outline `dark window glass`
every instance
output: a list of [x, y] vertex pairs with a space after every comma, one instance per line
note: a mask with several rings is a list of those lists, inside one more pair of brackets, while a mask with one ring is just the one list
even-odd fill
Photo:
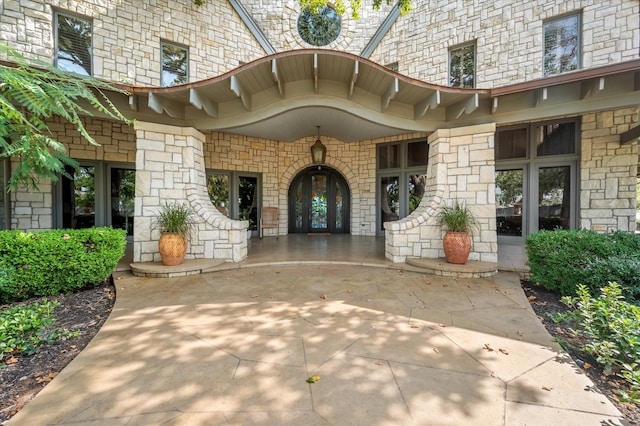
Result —
[[162, 57], [161, 85], [163, 87], [183, 84], [188, 82], [188, 50], [184, 47], [179, 46], [166, 43], [161, 43]]
[[470, 88], [475, 88], [475, 44], [470, 44], [449, 50], [449, 85], [453, 87]]
[[378, 169], [383, 169], [400, 168], [400, 144], [394, 144], [392, 145], [384, 145], [378, 146]]
[[86, 20], [61, 14], [56, 14], [56, 21], [57, 41], [56, 48], [56, 67], [62, 70], [88, 76], [92, 75], [92, 23]]
[[559, 123], [546, 125], [538, 127], [537, 148], [537, 156], [543, 156], [569, 154], [575, 153], [576, 127], [576, 122], [570, 122], [568, 123]]
[[421, 141], [419, 142], [414, 142], [408, 143], [407, 148], [407, 167], [426, 166], [428, 161], [428, 145], [427, 141]]
[[550, 167], [540, 168], [539, 173], [539, 196], [538, 200], [539, 204], [539, 221], [538, 230], [569, 229], [570, 225], [569, 220], [571, 212], [570, 194], [571, 182], [569, 166], [561, 166], [559, 167]]
[[575, 70], [579, 68], [580, 32], [580, 22], [579, 15], [574, 15], [550, 21], [544, 24], [544, 75], [546, 76], [565, 72]]
[[307, 43], [314, 46], [326, 46], [337, 39], [341, 30], [341, 19], [339, 14], [332, 8], [328, 6], [322, 6], [315, 14], [311, 9], [307, 8], [303, 10], [298, 19], [298, 32], [302, 39]]
[[496, 133], [495, 148], [495, 154], [496, 160], [514, 159], [527, 157], [527, 128], [520, 128], [522, 129], [501, 130]]
[[496, 211], [497, 229], [498, 235], [515, 236], [523, 236], [523, 200], [524, 194], [523, 169], [515, 169], [513, 170], [504, 170], [496, 172], [496, 190], [495, 194], [496, 202]]

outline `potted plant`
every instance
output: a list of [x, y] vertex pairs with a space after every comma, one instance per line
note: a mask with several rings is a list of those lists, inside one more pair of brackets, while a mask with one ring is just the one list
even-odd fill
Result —
[[192, 211], [187, 204], [175, 202], [173, 203], [166, 202], [164, 206], [158, 213], [155, 219], [155, 228], [160, 230], [161, 234], [158, 245], [163, 265], [172, 266], [183, 264], [185, 258], [191, 229], [193, 222]]
[[471, 248], [471, 236], [477, 225], [477, 220], [471, 211], [467, 208], [465, 204], [456, 200], [452, 205], [444, 205], [437, 216], [439, 225], [447, 231], [443, 238], [443, 247], [447, 262], [455, 264], [465, 264], [468, 258]]

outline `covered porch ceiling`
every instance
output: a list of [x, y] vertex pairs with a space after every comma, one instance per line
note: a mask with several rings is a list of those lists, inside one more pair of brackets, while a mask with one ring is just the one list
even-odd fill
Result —
[[307, 49], [274, 54], [248, 63], [220, 76], [179, 86], [160, 88], [122, 86], [130, 95], [115, 95], [114, 102], [131, 118], [152, 122], [193, 127], [203, 131], [218, 131], [288, 142], [315, 135], [320, 125], [320, 134], [348, 142], [386, 137], [416, 132], [429, 132], [439, 129], [491, 122], [501, 124], [563, 116], [614, 108], [640, 106], [640, 60], [573, 72], [513, 85], [490, 89], [459, 89], [431, 84], [404, 76], [356, 55], [320, 49]]

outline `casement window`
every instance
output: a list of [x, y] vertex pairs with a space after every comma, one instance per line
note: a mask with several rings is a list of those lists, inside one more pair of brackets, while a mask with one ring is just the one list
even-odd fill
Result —
[[451, 87], [470, 88], [475, 88], [476, 48], [475, 43], [471, 43], [451, 48], [449, 51], [449, 84]]
[[65, 71], [88, 76], [93, 75], [92, 58], [93, 54], [92, 49], [92, 22], [87, 19], [72, 15], [59, 12], [56, 12], [54, 16], [55, 38], [55, 57], [54, 62], [56, 67]]
[[575, 70], [580, 68], [581, 56], [580, 58], [581, 42], [581, 21], [579, 13], [550, 20], [544, 23], [544, 46], [543, 69], [543, 75], [547, 76]]
[[565, 120], [498, 129], [495, 140], [496, 178], [496, 213], [498, 237], [503, 241], [522, 240], [529, 234], [541, 230], [568, 229], [575, 228], [577, 217], [577, 189], [580, 125], [578, 120]]
[[261, 174], [226, 171], [207, 170], [206, 172], [208, 193], [211, 201], [215, 208], [226, 216], [234, 219], [247, 220], [250, 222], [249, 230], [256, 231], [259, 218], [258, 213], [260, 209], [261, 191]]
[[426, 139], [377, 145], [377, 156], [378, 217], [377, 231], [378, 235], [382, 235], [384, 231], [384, 222], [394, 221], [407, 216], [417, 208], [424, 194], [426, 187], [426, 173], [428, 158], [428, 144]]
[[167, 42], [161, 42], [161, 86], [164, 87], [183, 84], [188, 82], [188, 63], [189, 61], [188, 48]]

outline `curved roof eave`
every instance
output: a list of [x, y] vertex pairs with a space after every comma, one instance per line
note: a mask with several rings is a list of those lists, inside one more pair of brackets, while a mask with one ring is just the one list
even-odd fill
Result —
[[402, 75], [369, 60], [349, 53], [320, 49], [305, 49], [278, 53], [255, 60], [219, 76], [178, 86], [157, 88], [131, 86], [126, 88], [131, 94], [128, 101], [132, 118], [196, 128], [202, 130], [222, 131], [283, 141], [294, 141], [306, 136], [315, 135], [316, 126], [321, 126], [321, 134], [347, 142], [415, 132], [429, 132], [436, 129], [488, 122], [504, 123], [620, 106], [637, 105], [638, 75], [640, 71], [640, 60], [584, 70], [493, 89], [461, 89], [431, 84]]

